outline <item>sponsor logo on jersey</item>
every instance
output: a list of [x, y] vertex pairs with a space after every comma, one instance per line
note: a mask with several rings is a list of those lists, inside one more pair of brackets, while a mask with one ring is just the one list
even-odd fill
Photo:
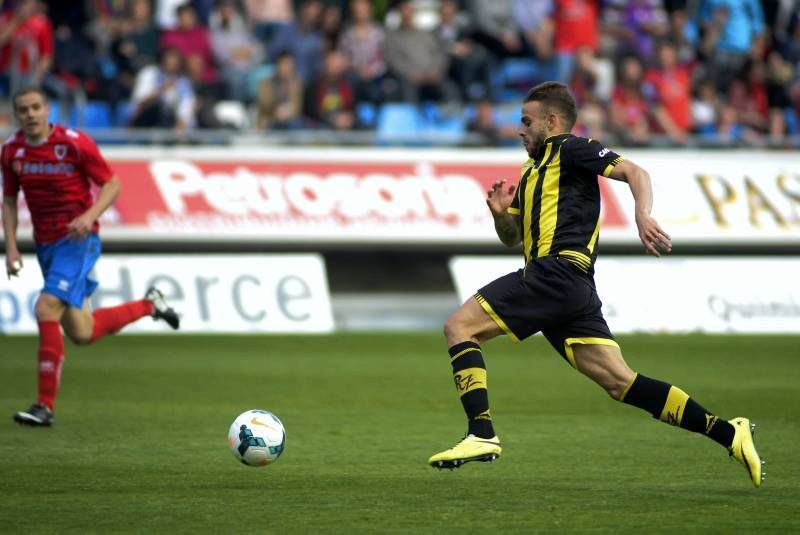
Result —
[[49, 175], [57, 175], [72, 174], [74, 171], [74, 165], [70, 163], [64, 163], [62, 162], [56, 163], [37, 161], [31, 162], [23, 162], [21, 172], [16, 174]]
[[25, 154], [25, 148], [23, 147], [18, 147], [15, 154], [15, 158], [23, 158]]
[[610, 152], [610, 149], [606, 148], [603, 148], [598, 154], [598, 156], [602, 158], [603, 157]]

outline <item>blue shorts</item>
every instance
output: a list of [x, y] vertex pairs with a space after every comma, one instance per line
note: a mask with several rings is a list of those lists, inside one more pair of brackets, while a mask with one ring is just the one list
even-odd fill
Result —
[[36, 251], [38, 260], [44, 280], [43, 292], [57, 297], [72, 307], [82, 308], [85, 298], [91, 295], [98, 286], [98, 282], [89, 276], [100, 256], [102, 246], [99, 236], [95, 233], [91, 233], [84, 240], [76, 241], [65, 238], [51, 244], [36, 244]]

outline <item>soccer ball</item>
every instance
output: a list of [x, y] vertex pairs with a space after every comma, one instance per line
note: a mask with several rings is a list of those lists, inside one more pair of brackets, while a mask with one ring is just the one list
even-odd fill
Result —
[[228, 442], [233, 455], [245, 465], [257, 467], [267, 465], [278, 459], [285, 447], [286, 432], [282, 422], [273, 413], [263, 410], [249, 410], [238, 416], [230, 427], [228, 435]]

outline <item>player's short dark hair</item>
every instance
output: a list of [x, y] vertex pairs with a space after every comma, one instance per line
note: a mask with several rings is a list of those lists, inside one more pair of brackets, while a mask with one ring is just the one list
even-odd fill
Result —
[[41, 87], [35, 86], [25, 86], [14, 92], [11, 99], [12, 104], [15, 110], [17, 98], [28, 94], [35, 93], [40, 95], [45, 103], [48, 103], [48, 98], [45, 92]]
[[538, 101], [542, 103], [546, 110], [554, 112], [561, 116], [568, 130], [571, 130], [577, 119], [577, 106], [574, 98], [567, 86], [559, 82], [550, 81], [539, 84], [530, 89], [525, 97], [524, 102]]

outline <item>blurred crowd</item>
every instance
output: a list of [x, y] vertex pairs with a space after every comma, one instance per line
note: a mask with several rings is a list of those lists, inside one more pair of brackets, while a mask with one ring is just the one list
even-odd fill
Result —
[[386, 103], [436, 104], [444, 115], [464, 114], [467, 128], [493, 145], [515, 137], [515, 113], [499, 113], [506, 108], [518, 109], [520, 99], [532, 84], [554, 78], [570, 85], [579, 103], [578, 133], [592, 137], [611, 136], [629, 145], [646, 145], [656, 136], [678, 145], [700, 138], [733, 144], [778, 144], [800, 132], [800, 0], [89, 0], [0, 0], [0, 96], [30, 83], [43, 86], [59, 102], [102, 102], [124, 126], [183, 130], [196, 128], [315, 129], [353, 130], [375, 127], [375, 116]]

